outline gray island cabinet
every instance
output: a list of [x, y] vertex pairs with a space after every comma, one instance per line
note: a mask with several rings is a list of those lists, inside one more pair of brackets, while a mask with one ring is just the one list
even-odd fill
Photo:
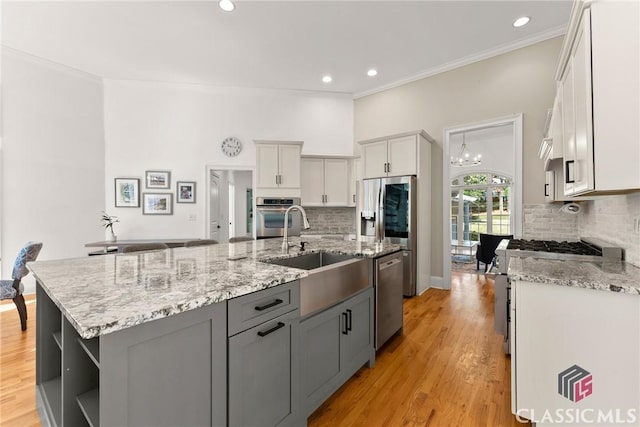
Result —
[[[311, 413], [364, 364], [374, 364], [374, 294], [371, 285], [324, 310], [300, 317], [300, 280], [308, 276], [308, 271], [262, 262], [273, 258], [294, 257], [300, 254], [280, 255], [279, 239], [191, 248], [179, 248], [136, 254], [120, 254], [64, 260], [35, 262], [29, 265], [37, 280], [36, 394], [42, 425], [65, 426], [234, 426], [303, 426]], [[400, 249], [395, 245], [373, 245], [357, 242], [316, 241], [309, 252], [323, 251], [374, 258]]]

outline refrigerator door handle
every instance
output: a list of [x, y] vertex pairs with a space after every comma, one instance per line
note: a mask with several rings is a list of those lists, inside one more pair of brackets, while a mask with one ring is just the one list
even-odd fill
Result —
[[377, 201], [378, 205], [377, 209], [378, 213], [377, 230], [377, 235], [376, 237], [378, 241], [382, 241], [384, 237], [384, 199], [385, 195], [384, 188], [385, 184], [384, 180], [381, 179], [378, 194], [378, 199]]

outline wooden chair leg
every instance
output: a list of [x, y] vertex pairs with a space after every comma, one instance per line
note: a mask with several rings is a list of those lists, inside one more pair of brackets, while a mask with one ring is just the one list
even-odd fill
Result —
[[27, 311], [25, 302], [24, 298], [22, 294], [20, 294], [13, 299], [20, 317], [21, 327], [22, 332], [27, 329]]

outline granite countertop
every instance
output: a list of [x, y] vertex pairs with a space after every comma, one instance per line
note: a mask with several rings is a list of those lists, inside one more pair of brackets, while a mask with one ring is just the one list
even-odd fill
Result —
[[591, 289], [630, 294], [640, 295], [640, 268], [622, 261], [587, 261], [542, 259], [531, 257], [523, 257], [511, 256], [509, 264], [508, 275], [513, 280], [520, 280], [529, 282], [550, 284], [587, 289]]
[[[260, 262], [272, 259], [292, 257], [300, 255], [299, 248], [291, 248], [289, 255], [281, 254], [281, 238], [186, 248], [178, 248], [136, 253], [123, 253], [100, 256], [33, 262], [27, 265], [45, 291], [83, 338], [87, 339], [254, 292], [308, 276], [308, 271]], [[400, 250], [400, 246], [392, 244], [315, 239], [306, 246], [305, 253], [321, 251], [367, 257], [377, 257]], [[300, 238], [292, 237], [289, 242], [294, 245], [300, 242]]]

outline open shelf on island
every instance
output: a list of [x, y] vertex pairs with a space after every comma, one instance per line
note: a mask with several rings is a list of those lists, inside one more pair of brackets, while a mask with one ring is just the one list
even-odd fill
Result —
[[59, 349], [62, 349], [62, 335], [61, 331], [58, 331], [53, 333], [53, 337]]
[[78, 341], [80, 345], [85, 351], [94, 364], [99, 368], [100, 363], [99, 352], [99, 337], [92, 338], [87, 340], [77, 337]]
[[41, 384], [45, 405], [47, 405], [51, 414], [53, 415], [56, 425], [61, 425], [62, 408], [61, 403], [61, 378], [60, 376]]
[[99, 389], [96, 388], [87, 392], [77, 396], [76, 399], [81, 410], [88, 422], [91, 427], [99, 427]]

